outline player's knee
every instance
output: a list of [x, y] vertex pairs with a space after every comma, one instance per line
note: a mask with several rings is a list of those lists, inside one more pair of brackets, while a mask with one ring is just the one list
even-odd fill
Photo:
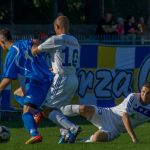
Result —
[[96, 142], [104, 142], [101, 138], [97, 138], [99, 137], [93, 135], [92, 141], [93, 143]]
[[19, 88], [14, 91], [14, 95], [16, 95], [22, 97], [25, 95], [25, 89], [22, 87]]
[[97, 142], [98, 142], [98, 139], [96, 135], [94, 133], [92, 136], [91, 134], [90, 141], [90, 142], [94, 142], [92, 143]]
[[97, 137], [98, 136], [93, 135], [91, 141], [94, 142], [98, 142], [99, 141]]
[[92, 138], [92, 142], [107, 142], [108, 141], [108, 137], [107, 133], [99, 131], [97, 131], [97, 132], [93, 134]]
[[80, 114], [85, 117], [88, 118], [92, 116], [94, 114], [95, 110], [92, 106], [80, 105]]
[[95, 110], [94, 109], [92, 106], [80, 105], [80, 112], [85, 113], [91, 113]]

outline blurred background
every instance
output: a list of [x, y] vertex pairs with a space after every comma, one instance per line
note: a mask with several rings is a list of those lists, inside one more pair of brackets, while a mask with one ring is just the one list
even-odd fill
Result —
[[[20, 26], [16, 25], [20, 25], [36, 24], [34, 31], [29, 27], [27, 30], [33, 32], [36, 30], [45, 30], [46, 32], [48, 28], [46, 25], [53, 24], [52, 23], [54, 19], [57, 15], [62, 14], [67, 15], [70, 19], [72, 24], [74, 25], [72, 30], [78, 32], [80, 32], [80, 27], [79, 29], [78, 25], [83, 25], [82, 31], [85, 32], [91, 31], [92, 32], [96, 32], [96, 26], [98, 22], [105, 14], [109, 12], [113, 15], [113, 18], [116, 22], [118, 17], [125, 18], [127, 18], [128, 15], [132, 15], [138, 20], [139, 17], [143, 17], [147, 26], [147, 30], [149, 31], [149, 25], [148, 27], [150, 20], [149, 18], [150, 14], [150, 1], [148, 0], [112, 0], [0, 0], [0, 26], [7, 25], [5, 24], [9, 25], [17, 26], [17, 31], [14, 31], [15, 33], [20, 32]], [[38, 26], [38, 28], [36, 29], [36, 25], [45, 25], [42, 28], [47, 28], [47, 29], [42, 29]]]
[[148, 0], [115, 0], [0, 0], [0, 23], [3, 24], [20, 24], [24, 23], [29, 24], [44, 24], [51, 23], [53, 20], [58, 14], [58, 13], [62, 13], [70, 18], [72, 23], [75, 24], [96, 24], [101, 16], [103, 16], [105, 12], [110, 12], [116, 17], [121, 17], [126, 18], [127, 15], [131, 14], [135, 16], [136, 17], [142, 16], [148, 21], [150, 10], [150, 1]]

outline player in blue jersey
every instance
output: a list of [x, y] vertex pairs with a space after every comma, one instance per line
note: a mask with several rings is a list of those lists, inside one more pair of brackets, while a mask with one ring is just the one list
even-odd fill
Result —
[[[34, 42], [30, 40], [18, 41], [14, 43], [12, 41], [11, 35], [9, 31], [7, 30], [0, 30], [0, 42], [3, 49], [9, 49], [9, 51], [6, 57], [4, 73], [2, 82], [0, 84], [0, 91], [1, 91], [10, 83], [12, 79], [17, 79], [17, 75], [21, 75], [22, 76], [21, 80], [25, 78], [27, 79], [26, 83], [22, 85], [26, 88], [22, 91], [23, 90], [18, 90], [20, 94], [15, 94], [20, 96], [18, 101], [23, 107], [23, 119], [25, 127], [28, 130], [32, 137], [26, 143], [26, 144], [30, 144], [39, 142], [43, 139], [42, 138], [37, 131], [37, 126], [35, 120], [33, 119], [33, 115], [37, 113], [36, 109], [37, 110], [43, 101], [47, 92], [47, 90], [50, 86], [49, 82], [51, 81], [52, 77], [53, 76], [49, 70], [49, 68], [46, 63], [43, 59], [43, 53], [42, 53], [35, 57], [33, 57], [30, 50]], [[51, 120], [55, 123], [56, 123], [58, 127], [62, 127], [68, 129], [76, 129], [76, 126], [72, 123], [63, 115], [61, 111], [56, 108], [54, 108], [50, 110], [53, 115], [52, 114]], [[72, 136], [71, 135], [70, 142], [74, 142], [76, 137]], [[10, 38], [7, 38], [9, 34]]]
[[25, 127], [30, 134], [31, 135], [31, 139], [30, 139], [25, 143], [27, 144], [41, 142], [42, 140], [42, 136], [38, 133], [37, 128], [37, 126], [33, 118], [33, 115], [41, 105], [46, 95], [51, 84], [52, 78], [53, 80], [53, 75], [49, 70], [49, 68], [43, 58], [42, 54], [35, 57], [32, 56], [31, 52], [31, 48], [33, 45], [33, 41], [31, 40], [23, 40], [17, 41], [13, 43], [11, 33], [6, 29], [1, 29], [0, 32], [0, 43], [1, 47], [5, 50], [7, 49], [9, 50], [6, 57], [5, 62], [3, 76], [3, 78], [0, 84], [0, 92], [6, 88], [11, 82], [13, 79], [17, 79], [18, 74], [19, 74], [28, 78], [28, 81], [25, 88], [26, 92], [23, 101], [24, 104], [23, 109], [22, 119]]

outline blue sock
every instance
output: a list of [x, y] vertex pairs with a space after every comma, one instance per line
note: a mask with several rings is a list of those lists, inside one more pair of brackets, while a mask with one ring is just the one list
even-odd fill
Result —
[[35, 122], [32, 114], [28, 112], [27, 112], [23, 114], [22, 117], [24, 124], [24, 126], [28, 132], [29, 132], [31, 136], [35, 136], [39, 135], [38, 131], [37, 130], [37, 126]]

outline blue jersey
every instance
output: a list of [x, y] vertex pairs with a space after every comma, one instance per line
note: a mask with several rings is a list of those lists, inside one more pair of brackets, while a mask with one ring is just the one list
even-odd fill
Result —
[[53, 77], [52, 73], [49, 71], [49, 67], [46, 63], [45, 61], [42, 53], [35, 57], [32, 55], [31, 50], [32, 44], [33, 46], [32, 40], [22, 40], [15, 42], [10, 48], [5, 60], [5, 64], [4, 69], [3, 78], [7, 78], [16, 79], [19, 73], [20, 74], [32, 80], [40, 81], [42, 82], [47, 81], [51, 81]]

